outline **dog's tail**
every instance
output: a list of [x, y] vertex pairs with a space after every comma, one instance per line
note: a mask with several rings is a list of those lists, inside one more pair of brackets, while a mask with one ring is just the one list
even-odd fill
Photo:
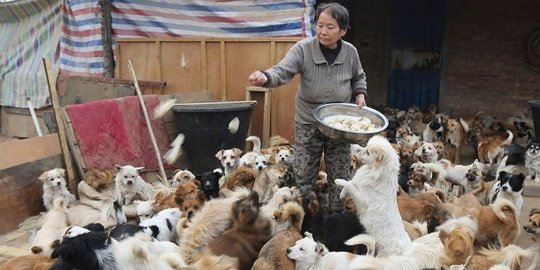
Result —
[[246, 141], [248, 141], [252, 142], [254, 146], [253, 147], [253, 152], [258, 153], [260, 153], [261, 149], [261, 142], [259, 137], [255, 136], [248, 136], [250, 137], [246, 138]]
[[[305, 213], [301, 205], [296, 202], [292, 201], [293, 202], [288, 202], [283, 205], [281, 209], [274, 212], [274, 215], [279, 222], [280, 223], [290, 221], [290, 227], [296, 228], [299, 233], [301, 230], [302, 224]], [[276, 212], [282, 214], [277, 214], [280, 216], [276, 216]]]
[[122, 206], [117, 199], [113, 203], [113, 207], [115, 211], [115, 215], [117, 224], [126, 224], [127, 222], [127, 218], [123, 210]]
[[[499, 250], [484, 248], [479, 253], [485, 256], [490, 260], [498, 264], [504, 265], [512, 269], [522, 269], [521, 264], [524, 259], [531, 259], [538, 255], [538, 246], [532, 246], [526, 249], [521, 247], [511, 244]], [[536, 269], [535, 267], [531, 269]]]
[[491, 204], [492, 210], [493, 208], [494, 213], [503, 223], [508, 224], [508, 223], [515, 224], [517, 225], [516, 208], [514, 204], [510, 201], [506, 199], [498, 198], [495, 202]]
[[469, 132], [469, 126], [466, 121], [462, 118], [460, 116], [459, 121], [463, 128], [466, 134], [467, 133]]
[[500, 172], [504, 171], [511, 174], [515, 172], [517, 170], [516, 166], [512, 165], [507, 165], [508, 155], [505, 155], [500, 161], [496, 171], [496, 177], [498, 177], [500, 173]]
[[344, 243], [349, 246], [365, 245], [367, 249], [367, 255], [374, 256], [376, 245], [376, 240], [371, 235], [367, 234], [359, 234], [345, 241]]
[[506, 132], [508, 135], [508, 137], [502, 142], [501, 147], [511, 144], [513, 140], [514, 135], [513, 134], [510, 130], [507, 130]]

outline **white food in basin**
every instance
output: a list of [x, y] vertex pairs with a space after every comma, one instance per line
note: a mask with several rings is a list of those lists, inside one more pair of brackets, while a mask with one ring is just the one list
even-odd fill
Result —
[[371, 120], [365, 117], [359, 116], [337, 115], [331, 115], [322, 119], [323, 123], [337, 129], [345, 130], [353, 132], [375, 132], [378, 128], [371, 121]]

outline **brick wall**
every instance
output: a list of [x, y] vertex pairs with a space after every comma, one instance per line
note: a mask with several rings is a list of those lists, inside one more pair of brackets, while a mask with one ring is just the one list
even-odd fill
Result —
[[[525, 45], [528, 34], [534, 29], [540, 27], [540, 0], [522, 0], [516, 3], [501, 0], [487, 1], [448, 0], [446, 4], [445, 30], [441, 88], [439, 105], [442, 110], [456, 116], [474, 113], [481, 110], [501, 118], [506, 117], [530, 107], [527, 101], [533, 99], [540, 99], [540, 74], [532, 72], [528, 67], [525, 51]], [[364, 68], [368, 77], [369, 98], [367, 102], [374, 105], [386, 104], [389, 49], [392, 0], [364, 0], [362, 1], [339, 1], [346, 5], [351, 14], [352, 36], [348, 38], [358, 48]]]

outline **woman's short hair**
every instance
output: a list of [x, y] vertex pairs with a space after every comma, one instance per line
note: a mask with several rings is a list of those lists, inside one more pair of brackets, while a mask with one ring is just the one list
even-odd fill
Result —
[[321, 4], [317, 9], [316, 12], [316, 22], [323, 11], [325, 11], [333, 17], [337, 22], [340, 29], [348, 29], [349, 27], [349, 13], [347, 9], [339, 3], [332, 2], [330, 3]]

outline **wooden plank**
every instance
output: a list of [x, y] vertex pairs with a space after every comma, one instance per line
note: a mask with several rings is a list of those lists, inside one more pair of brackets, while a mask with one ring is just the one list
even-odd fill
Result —
[[51, 156], [58, 155], [62, 153], [57, 132], [39, 137], [34, 137], [22, 140], [9, 141], [0, 144], [0, 166], [0, 170], [45, 158]]
[[226, 89], [227, 83], [226, 74], [227, 76], [226, 69], [226, 57], [225, 53], [226, 47], [225, 49], [226, 44], [225, 41], [220, 41], [220, 71], [221, 93], [220, 98], [221, 100], [225, 100], [227, 96], [227, 91]]
[[206, 56], [206, 52], [207, 48], [206, 47], [206, 40], [205, 42], [204, 40], [200, 42], [200, 64], [201, 84], [201, 90], [207, 91], [208, 90], [207, 81], [207, 69], [206, 60], [207, 62]]
[[66, 129], [67, 140], [73, 155], [78, 172], [81, 178], [84, 178], [84, 172], [86, 172], [88, 168], [87, 168], [81, 151], [80, 146], [74, 133], [74, 129], [70, 117], [65, 108], [62, 108], [62, 112], [64, 117], [64, 122]]
[[162, 42], [161, 47], [162, 55], [161, 62], [164, 68], [162, 72], [163, 74], [163, 78], [167, 78], [167, 89], [164, 93], [169, 94], [175, 92], [181, 93], [202, 90], [201, 57], [201, 46], [200, 42], [179, 43], [169, 42]]
[[66, 179], [68, 183], [69, 190], [76, 194], [78, 181], [76, 179], [75, 173], [67, 141], [65, 129], [62, 118], [61, 109], [59, 102], [56, 83], [57, 81], [57, 72], [53, 71], [51, 63], [48, 59], [43, 59], [44, 66], [49, 90], [52, 104], [56, 120], [58, 131], [58, 135], [66, 168]]
[[[162, 79], [162, 64], [163, 62], [161, 58], [162, 56], [161, 49], [162, 51], [161, 45], [161, 41], [157, 40], [155, 41], [156, 51], [156, 55], [157, 53], [156, 60], [157, 63], [156, 68], [156, 77], [158, 81], [161, 81]], [[156, 93], [152, 92], [152, 94], [158, 94], [160, 95], [164, 93]]]
[[221, 93], [221, 83], [222, 85], [221, 78], [221, 62], [215, 60], [220, 59], [220, 53], [221, 47], [219, 42], [206, 42], [206, 49], [207, 47], [206, 58], [207, 86], [207, 90], [211, 97], [215, 100], [220, 99]]

